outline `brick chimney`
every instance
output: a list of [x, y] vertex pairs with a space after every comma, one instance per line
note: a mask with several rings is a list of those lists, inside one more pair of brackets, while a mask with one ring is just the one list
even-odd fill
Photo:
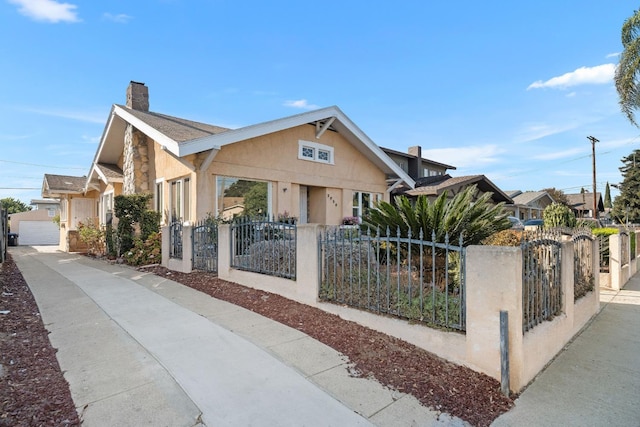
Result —
[[408, 148], [408, 154], [415, 157], [408, 159], [408, 173], [411, 178], [416, 179], [420, 178], [422, 175], [422, 159], [421, 146], [413, 146]]
[[134, 82], [136, 81], [131, 81], [127, 89], [126, 98], [126, 106], [133, 109], [143, 111], [149, 111], [149, 98], [148, 87], [146, 87], [144, 83]]

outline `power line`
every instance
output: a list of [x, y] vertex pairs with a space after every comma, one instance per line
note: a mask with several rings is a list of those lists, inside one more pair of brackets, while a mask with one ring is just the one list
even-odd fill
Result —
[[20, 162], [5, 160], [0, 159], [0, 162], [16, 164], [23, 165], [41, 167], [51, 168], [62, 169], [71, 169], [86, 170], [86, 168], [76, 167], [55, 166], [49, 165], [45, 165], [28, 163]]

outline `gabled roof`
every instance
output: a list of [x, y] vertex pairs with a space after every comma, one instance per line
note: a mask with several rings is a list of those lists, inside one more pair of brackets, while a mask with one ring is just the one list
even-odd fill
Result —
[[553, 203], [554, 201], [552, 197], [548, 193], [544, 191], [527, 191], [519, 193], [515, 196], [511, 196], [515, 205], [528, 205], [546, 197]]
[[460, 187], [465, 187], [476, 184], [478, 189], [483, 192], [492, 192], [494, 201], [499, 202], [512, 203], [512, 199], [508, 196], [487, 178], [483, 175], [478, 175], [454, 177], [447, 174], [445, 175], [421, 178], [417, 181], [415, 189], [407, 191], [406, 194], [413, 196], [425, 195], [428, 196], [437, 196], [445, 191]]
[[83, 193], [87, 178], [85, 176], [81, 177], [69, 176], [61, 175], [45, 174], [43, 180], [42, 197], [57, 197], [63, 194], [79, 194]]
[[201, 169], [206, 169], [223, 146], [254, 138], [306, 124], [315, 126], [318, 139], [328, 128], [338, 132], [375, 165], [388, 175], [398, 177], [396, 184], [403, 182], [412, 189], [415, 184], [414, 180], [394, 162], [336, 106], [330, 107], [236, 129], [230, 129], [186, 120], [157, 113], [134, 110], [120, 105], [114, 105], [108, 122], [103, 133], [94, 161], [94, 165], [100, 163], [116, 163], [123, 150], [123, 136], [128, 123], [157, 142], [168, 153], [191, 169], [196, 170], [184, 157], [193, 154], [209, 151], [209, 155], [201, 165]]
[[[587, 192], [583, 193], [571, 194], [566, 194], [567, 199], [570, 207], [575, 210], [582, 210], [584, 211], [593, 209], [593, 193]], [[604, 211], [604, 205], [602, 200], [601, 193], [596, 192], [596, 199], [598, 207], [598, 211]]]
[[[391, 154], [409, 159], [414, 159], [418, 157], [414, 155], [402, 152], [390, 148], [380, 147], [386, 154]], [[422, 157], [421, 156], [421, 161], [430, 163], [446, 169], [456, 170], [457, 168], [453, 166]]]

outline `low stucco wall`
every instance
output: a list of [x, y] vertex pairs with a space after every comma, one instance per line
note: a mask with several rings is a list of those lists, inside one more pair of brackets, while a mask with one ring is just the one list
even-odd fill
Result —
[[[433, 329], [425, 326], [344, 306], [319, 301], [318, 250], [317, 238], [320, 226], [309, 224], [297, 226], [297, 274], [296, 281], [230, 268], [230, 226], [220, 225], [218, 235], [218, 277], [242, 285], [278, 294], [295, 301], [313, 306], [381, 332], [397, 337], [450, 361], [466, 366], [500, 380], [501, 371], [500, 336], [500, 311], [507, 311], [509, 315], [509, 329], [510, 385], [513, 392], [521, 391], [538, 373], [599, 310], [599, 276], [598, 261], [594, 259], [595, 289], [574, 304], [573, 297], [573, 245], [569, 242], [563, 243], [562, 281], [563, 313], [551, 321], [546, 321], [523, 334], [522, 321], [522, 251], [517, 247], [473, 246], [467, 248], [466, 275], [466, 334]], [[168, 230], [163, 230], [163, 265], [178, 271], [191, 272], [191, 248], [189, 227], [184, 227], [183, 260], [171, 259], [167, 256], [169, 245]]]

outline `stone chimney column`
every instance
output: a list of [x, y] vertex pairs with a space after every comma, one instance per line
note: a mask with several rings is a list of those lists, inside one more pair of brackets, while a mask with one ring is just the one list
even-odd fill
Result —
[[[124, 137], [123, 164], [124, 181], [123, 186], [123, 194], [146, 193], [150, 191], [149, 178], [148, 137], [130, 124], [127, 124]], [[126, 98], [126, 103], [127, 107], [141, 111], [149, 112], [149, 103], [148, 88], [142, 83], [131, 81], [127, 89]]]
[[149, 111], [149, 96], [148, 87], [146, 87], [144, 83], [134, 82], [136, 81], [131, 81], [127, 89], [126, 100], [126, 106], [132, 109], [143, 111]]

